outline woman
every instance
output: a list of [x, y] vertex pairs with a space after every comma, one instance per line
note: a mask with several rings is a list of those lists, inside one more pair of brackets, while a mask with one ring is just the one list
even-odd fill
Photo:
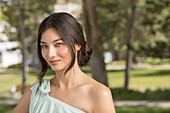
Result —
[[[86, 47], [86, 43], [83, 34], [81, 25], [77, 21], [74, 17], [67, 13], [54, 13], [44, 19], [40, 25], [38, 35], [38, 55], [42, 66], [42, 70], [38, 75], [39, 82], [35, 83], [32, 87], [25, 92], [17, 106], [13, 109], [12, 113], [115, 113], [115, 110], [110, 90], [105, 86], [91, 78], [81, 71], [80, 67], [84, 66], [89, 61], [92, 50]], [[50, 79], [43, 79], [44, 76], [48, 68], [48, 64], [56, 75]]]

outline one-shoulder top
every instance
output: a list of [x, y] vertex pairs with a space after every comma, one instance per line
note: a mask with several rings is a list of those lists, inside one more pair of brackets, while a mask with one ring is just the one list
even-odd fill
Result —
[[50, 80], [48, 79], [43, 79], [41, 85], [42, 86], [39, 86], [39, 82], [36, 83], [30, 88], [32, 91], [31, 99], [30, 104], [29, 113], [86, 113], [86, 112], [74, 107], [63, 102], [57, 99], [50, 96], [49, 97], [50, 87]]

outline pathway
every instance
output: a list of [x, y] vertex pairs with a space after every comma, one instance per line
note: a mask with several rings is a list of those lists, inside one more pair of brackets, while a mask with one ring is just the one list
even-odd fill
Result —
[[148, 101], [144, 100], [140, 101], [131, 101], [127, 100], [129, 101], [125, 100], [126, 101], [122, 100], [119, 100], [121, 101], [117, 101], [113, 102], [115, 103], [115, 106], [141, 106], [156, 107], [169, 107], [170, 109], [170, 101]]
[[[156, 107], [165, 107], [170, 108], [170, 101], [144, 101], [146, 100], [140, 101], [133, 101], [125, 100], [121, 100], [119, 101], [114, 101], [115, 106], [141, 106]], [[10, 99], [6, 100], [0, 100], [0, 104], [13, 105], [18, 103], [19, 101], [20, 100], [15, 100]]]

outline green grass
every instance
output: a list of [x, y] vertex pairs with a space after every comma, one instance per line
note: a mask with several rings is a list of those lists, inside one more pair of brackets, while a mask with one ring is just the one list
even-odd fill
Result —
[[[170, 77], [170, 70], [132, 70], [131, 73], [129, 84], [129, 89], [133, 91], [130, 91], [136, 93], [132, 95], [134, 95], [138, 96], [138, 94], [141, 95], [145, 95], [146, 91], [147, 90], [152, 93], [148, 95], [157, 95], [154, 91], [161, 89], [162, 91], [158, 92], [163, 95], [167, 92], [163, 90], [170, 89], [170, 81], [169, 83]], [[22, 80], [22, 76], [21, 72], [14, 72], [12, 73], [0, 73], [0, 99], [11, 98], [12, 98], [10, 93], [9, 92], [10, 88], [14, 85], [21, 84]], [[113, 89], [113, 93], [120, 95], [119, 92], [124, 92], [126, 95], [121, 95], [127, 97], [129, 96], [127, 96], [129, 92], [124, 91], [120, 90], [120, 89], [124, 87], [124, 71], [109, 71], [108, 74], [109, 87]], [[30, 70], [27, 83], [30, 84], [32, 84], [37, 81], [36, 74], [39, 72], [37, 71]], [[55, 75], [55, 73], [50, 71], [48, 71], [47, 76], [44, 78], [50, 78]], [[140, 98], [144, 99], [146, 97], [152, 97], [147, 95], [148, 96], [142, 97]], [[85, 72], [90, 76], [92, 75], [88, 72]], [[153, 97], [156, 98], [158, 97]], [[169, 92], [168, 93], [169, 95]]]
[[[116, 113], [169, 113], [170, 109], [170, 108], [166, 108], [154, 107], [147, 107], [141, 106], [143, 107], [140, 106], [138, 107], [116, 107]], [[10, 113], [15, 106], [16, 105], [0, 105], [0, 113]]]
[[148, 89], [144, 92], [142, 92], [134, 90], [126, 90], [122, 88], [113, 88], [115, 89], [111, 89], [112, 95], [115, 101], [116, 100], [155, 100], [153, 101], [158, 100], [163, 100], [165, 101], [170, 100], [170, 89], [158, 89], [153, 91]]
[[[157, 70], [153, 69], [155, 70], [132, 70], [131, 73], [129, 83], [129, 88], [132, 89], [141, 91], [145, 91], [147, 89], [155, 90], [158, 89], [166, 89], [170, 88], [170, 81], [169, 83], [170, 77], [170, 70]], [[112, 88], [124, 87], [124, 71], [110, 71], [112, 72], [108, 72], [109, 87], [110, 86]]]
[[11, 113], [12, 109], [16, 106], [14, 105], [0, 105], [0, 113]]
[[170, 108], [166, 108], [154, 107], [146, 107], [142, 106], [144, 107], [116, 107], [116, 113], [169, 113], [170, 112]]
[[[1, 86], [0, 91], [0, 99], [12, 98], [12, 97], [9, 91], [10, 91], [10, 88], [15, 85], [21, 84], [22, 82], [22, 73], [20, 72], [15, 72], [11, 73], [0, 73], [0, 88]], [[30, 71], [29, 74], [27, 84], [31, 85], [32, 84], [36, 82], [37, 82], [36, 73], [37, 75], [38, 71]], [[54, 72], [48, 72], [47, 74], [49, 75], [44, 78], [51, 78], [53, 73]]]

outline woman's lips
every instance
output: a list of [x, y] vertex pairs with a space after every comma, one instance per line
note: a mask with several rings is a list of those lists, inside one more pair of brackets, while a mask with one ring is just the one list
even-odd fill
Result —
[[49, 62], [51, 63], [49, 64], [53, 65], [57, 64], [60, 60], [54, 60]]

